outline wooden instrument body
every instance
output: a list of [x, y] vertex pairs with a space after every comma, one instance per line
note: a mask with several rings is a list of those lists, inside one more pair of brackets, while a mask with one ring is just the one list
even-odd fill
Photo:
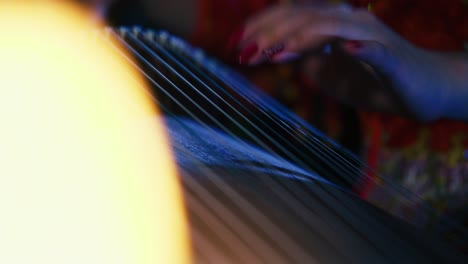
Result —
[[135, 57], [130, 59], [153, 87], [153, 94], [158, 105], [165, 113], [166, 124], [179, 171], [188, 213], [196, 263], [459, 263], [463, 263], [463, 257], [437, 237], [423, 232], [390, 216], [360, 199], [347, 188], [354, 183], [365, 165], [357, 158], [259, 91], [239, 75], [199, 50], [166, 33], [123, 28], [116, 30], [109, 29], [108, 33], [119, 40]]
[[[253, 147], [245, 147], [241, 141], [236, 144], [226, 144], [226, 140], [233, 140], [221, 133], [216, 135], [186, 120], [169, 120], [168, 125], [180, 171], [188, 212], [195, 255], [197, 263], [463, 263], [450, 248], [436, 238], [386, 214], [352, 194], [321, 178], [312, 179], [315, 175], [305, 174], [302, 169], [274, 157]], [[180, 125], [191, 126], [189, 131], [182, 129]], [[212, 137], [206, 138], [205, 133], [210, 133]]]

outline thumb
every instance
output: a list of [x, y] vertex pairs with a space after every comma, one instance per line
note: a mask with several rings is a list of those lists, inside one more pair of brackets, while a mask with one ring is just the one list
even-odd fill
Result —
[[345, 52], [352, 56], [364, 61], [378, 69], [383, 73], [390, 75], [394, 74], [396, 67], [397, 56], [386, 46], [376, 41], [364, 41], [348, 40], [343, 43], [342, 46]]

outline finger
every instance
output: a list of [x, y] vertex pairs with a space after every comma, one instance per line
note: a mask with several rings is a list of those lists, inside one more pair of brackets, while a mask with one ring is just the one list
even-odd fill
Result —
[[[269, 24], [265, 24], [263, 28], [258, 28], [256, 32], [250, 35], [250, 43], [255, 43], [258, 48], [258, 52], [249, 59], [250, 64], [257, 64], [263, 60], [268, 59], [275, 61], [282, 61], [284, 57], [289, 59], [292, 55], [299, 53], [319, 47], [331, 39], [341, 36], [345, 36], [362, 37], [358, 24], [355, 20], [354, 15], [354, 10], [346, 5], [327, 5], [326, 7], [320, 8], [308, 6], [297, 9], [295, 13], [283, 14], [288, 16], [283, 20], [279, 20], [275, 17], [269, 17], [274, 20]], [[275, 48], [282, 44], [282, 54], [276, 54], [269, 51], [280, 51]], [[266, 57], [263, 55], [271, 55]], [[278, 21], [281, 21], [280, 25]]]
[[261, 49], [257, 47], [256, 53], [251, 56], [247, 62], [244, 58], [244, 63], [251, 65], [255, 65], [263, 62], [268, 61], [276, 63], [284, 63], [296, 59], [306, 52], [317, 53], [324, 53], [325, 51], [326, 44], [330, 42], [334, 39], [332, 36], [321, 35], [315, 36], [309, 36], [307, 39], [307, 44], [304, 44], [303, 48], [299, 48], [291, 46], [287, 46], [293, 38], [295, 42], [300, 41], [297, 39], [303, 38], [295, 35], [287, 39], [290, 41], [280, 42], [271, 46], [267, 48]]
[[252, 38], [260, 29], [265, 28], [266, 25], [270, 25], [270, 20], [275, 19], [278, 21], [282, 21], [286, 15], [289, 9], [283, 5], [276, 5], [248, 19], [243, 26], [242, 26], [230, 35], [226, 49], [228, 53], [235, 53], [239, 52], [239, 54], [248, 46], [252, 46], [254, 43]]
[[248, 19], [243, 30], [243, 34], [240, 40], [241, 42], [245, 42], [252, 38], [258, 32], [262, 30], [278, 23], [285, 20], [293, 11], [293, 7], [284, 4], [282, 5], [277, 5], [270, 8]]
[[347, 41], [342, 44], [343, 48], [346, 52], [355, 57], [366, 62], [380, 70], [382, 73], [389, 74], [393, 74], [398, 66], [398, 57], [392, 49], [376, 41]]
[[258, 52], [254, 54], [249, 58], [242, 60], [251, 64], [257, 64], [267, 60], [275, 62], [283, 62], [294, 58], [304, 51], [318, 47], [324, 44], [328, 40], [332, 38], [328, 36], [316, 34], [309, 29], [313, 25], [315, 20], [320, 21], [327, 19], [321, 12], [321, 10], [311, 7], [306, 7], [295, 13], [294, 16], [289, 16], [279, 24], [276, 20], [273, 25], [265, 25], [265, 28], [261, 28], [251, 37], [250, 44], [255, 43]]
[[307, 17], [304, 15], [299, 15], [291, 18], [286, 19], [280, 24], [274, 25], [270, 25], [266, 28], [260, 29], [252, 38], [250, 43], [254, 43], [258, 48], [258, 52], [248, 59], [249, 64], [256, 64], [266, 60], [272, 60], [274, 56], [285, 51], [290, 51], [289, 47], [285, 43], [288, 39], [302, 28], [307, 21]]
[[353, 9], [343, 4], [331, 8], [323, 9], [311, 16], [309, 16], [308, 26], [304, 29], [304, 35], [330, 35], [338, 38], [349, 39], [371, 40], [378, 39], [382, 36], [388, 35], [388, 30], [381, 32], [386, 29], [379, 20], [372, 14], [362, 9]]
[[302, 54], [309, 51], [316, 52], [321, 52], [323, 47], [329, 42], [337, 37], [331, 35], [311, 33], [308, 24], [304, 24], [293, 32], [288, 32], [287, 35], [282, 38], [274, 38], [270, 39], [260, 38], [257, 40], [252, 42], [255, 46], [255, 53], [245, 53], [253, 46], [251, 45], [246, 46], [241, 54], [242, 60], [244, 64], [255, 65], [265, 61], [280, 62], [285, 62], [296, 58]]
[[253, 64], [254, 61], [258, 63], [262, 61], [262, 50], [266, 47], [265, 44], [261, 44], [262, 48], [260, 49], [258, 36], [260, 36], [260, 42], [267, 38], [261, 36], [264, 36], [269, 33], [274, 26], [278, 24], [278, 21], [287, 21], [288, 13], [293, 12], [289, 6], [281, 5], [277, 5], [265, 11], [250, 19], [242, 29], [235, 33], [236, 36], [232, 37], [234, 41], [230, 40], [230, 48], [235, 47], [233, 49], [236, 54], [235, 60], [236, 60], [241, 64]]
[[[266, 56], [268, 60], [277, 63], [282, 63], [290, 61], [295, 59], [305, 52], [316, 53], [322, 53], [326, 52], [325, 50], [326, 44], [330, 42], [334, 38], [331, 36], [318, 35], [320, 36], [314, 36], [307, 39], [308, 45], [303, 46], [308, 48], [299, 49], [292, 46], [288, 46], [287, 41], [285, 45], [284, 43], [285, 48], [280, 52], [278, 52], [269, 57]], [[292, 39], [298, 39], [297, 34], [294, 38], [293, 36]]]
[[264, 25], [264, 28], [257, 28], [258, 32], [254, 33], [250, 37], [250, 44], [255, 44], [257, 49], [256, 53], [251, 55], [248, 59], [242, 60], [251, 64], [258, 63], [265, 59], [262, 51], [269, 50], [280, 45], [284, 47], [282, 51], [292, 53], [299, 53], [316, 48], [333, 38], [368, 40], [375, 38], [375, 28], [369, 19], [373, 16], [359, 10], [354, 10], [344, 5], [331, 7], [323, 8], [306, 7], [298, 11], [291, 17], [292, 13], [287, 16], [281, 25], [278, 25], [278, 21], [274, 21], [275, 27]]
[[[283, 39], [291, 33], [297, 31], [299, 27], [310, 26], [310, 17], [321, 17], [323, 13], [329, 13], [330, 11], [343, 10], [349, 10], [349, 6], [344, 4], [336, 5], [316, 5], [292, 6], [286, 6], [282, 5], [274, 7], [272, 10], [261, 14], [260, 17], [255, 17], [247, 23], [243, 31], [243, 44], [255, 41], [259, 46], [261, 48], [271, 46]], [[318, 6], [322, 6], [319, 9]]]
[[273, 22], [267, 25], [263, 28], [258, 29], [258, 31], [250, 38], [258, 44], [261, 49], [271, 47], [276, 44], [284, 42], [288, 38], [296, 32], [308, 24], [308, 18], [307, 18], [309, 14], [300, 13], [290, 17], [288, 17], [280, 21]]

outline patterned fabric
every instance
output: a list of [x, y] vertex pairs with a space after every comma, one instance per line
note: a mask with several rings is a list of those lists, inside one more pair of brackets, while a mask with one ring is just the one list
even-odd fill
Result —
[[[419, 124], [400, 118], [392, 118], [382, 127], [379, 144], [378, 161], [377, 173], [399, 184], [426, 202], [441, 213], [448, 213], [467, 205], [468, 200], [468, 124], [459, 122], [443, 120], [430, 124]], [[401, 218], [420, 226], [432, 223], [432, 219], [436, 222], [438, 214], [430, 215], [420, 215], [425, 212], [419, 210], [421, 205], [417, 200], [410, 201], [402, 200], [397, 196], [391, 195], [383, 190], [381, 186], [377, 186], [366, 195], [368, 200]]]
[[[367, 140], [369, 149], [374, 149], [373, 153], [368, 152], [368, 159], [373, 161], [377, 174], [390, 179], [395, 182], [402, 185], [408, 190], [421, 198], [441, 213], [449, 213], [464, 207], [468, 204], [468, 122], [441, 120], [427, 124], [420, 123], [399, 117], [363, 114], [365, 130], [371, 132]], [[403, 36], [417, 45], [425, 48], [446, 51], [459, 51], [463, 50], [468, 39], [468, 6], [467, 1], [454, 0], [434, 1], [411, 0], [407, 1], [375, 0], [377, 1], [354, 1], [357, 5], [370, 7], [380, 18]], [[437, 219], [438, 214], [432, 215], [421, 215], [420, 203], [416, 201], [409, 202], [402, 200], [397, 196], [383, 192], [382, 186], [375, 186], [372, 190], [368, 189], [361, 192], [364, 198], [401, 218], [420, 226], [428, 224]]]

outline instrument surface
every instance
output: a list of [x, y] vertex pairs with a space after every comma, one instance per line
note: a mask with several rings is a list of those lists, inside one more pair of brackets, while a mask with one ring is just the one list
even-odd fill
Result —
[[[151, 93], [164, 113], [166, 125], [179, 171], [189, 218], [194, 254], [197, 263], [427, 263], [463, 263], [465, 259], [449, 246], [436, 234], [428, 234], [392, 217], [363, 201], [348, 189], [365, 175], [366, 164], [258, 90], [241, 76], [196, 48], [165, 32], [145, 31], [138, 29], [107, 29], [106, 35], [118, 39], [134, 58], [127, 58], [141, 73], [152, 87]], [[387, 192], [405, 193], [401, 187], [395, 186]], [[410, 201], [417, 199], [408, 193], [405, 197]]]

